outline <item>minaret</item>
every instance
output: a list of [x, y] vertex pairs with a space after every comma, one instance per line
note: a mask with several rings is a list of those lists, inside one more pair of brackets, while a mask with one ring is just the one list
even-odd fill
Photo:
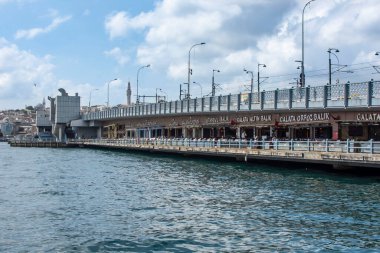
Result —
[[130, 106], [131, 104], [131, 96], [132, 92], [131, 89], [130, 82], [128, 82], [128, 87], [126, 92], [127, 98], [127, 106]]

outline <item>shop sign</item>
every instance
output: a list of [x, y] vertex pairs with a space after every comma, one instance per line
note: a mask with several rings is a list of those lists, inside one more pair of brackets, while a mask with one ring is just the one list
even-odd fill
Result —
[[228, 116], [224, 116], [208, 118], [206, 122], [209, 124], [228, 123], [234, 122], [235, 123], [239, 123], [258, 122], [271, 122], [272, 120], [272, 116], [271, 114], [268, 114], [264, 115], [260, 115], [246, 116], [238, 117], [231, 119], [230, 120]]
[[272, 120], [272, 116], [271, 114], [268, 114], [264, 115], [255, 115], [251, 116], [239, 117], [236, 118], [236, 122], [240, 123], [251, 122], [271, 122]]
[[200, 125], [200, 121], [197, 119], [193, 119], [189, 118], [188, 120], [185, 120], [181, 122], [181, 125], [184, 126], [196, 126]]
[[327, 121], [331, 118], [330, 117], [329, 113], [310, 113], [308, 114], [290, 115], [280, 116], [279, 121], [281, 123], [304, 122], [325, 121]]
[[213, 117], [207, 118], [206, 123], [210, 124], [225, 123], [229, 123], [230, 121], [228, 116], [221, 116], [219, 117]]
[[358, 122], [359, 121], [380, 121], [380, 113], [358, 113], [356, 118]]

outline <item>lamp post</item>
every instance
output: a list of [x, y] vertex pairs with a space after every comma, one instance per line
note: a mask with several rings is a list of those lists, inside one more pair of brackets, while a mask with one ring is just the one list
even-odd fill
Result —
[[136, 92], [136, 96], [137, 96], [136, 100], [136, 104], [139, 104], [139, 95], [138, 91], [139, 85], [139, 73], [141, 69], [150, 67], [150, 64], [143, 66], [138, 69], [137, 74], [137, 81], [136, 85], [137, 83]]
[[253, 71], [249, 71], [245, 69], [242, 71], [244, 71], [248, 74], [251, 74], [251, 82], [250, 89], [250, 93], [253, 93]]
[[340, 52], [339, 49], [334, 48], [330, 48], [326, 51], [329, 53], [329, 85], [331, 85], [332, 72], [331, 67], [332, 66], [331, 61], [331, 54], [335, 55], [336, 59], [337, 57], [338, 63], [339, 65], [339, 60], [336, 54], [333, 52], [331, 51], [335, 51], [336, 53]]
[[166, 101], [167, 93], [165, 92], [160, 88], [156, 88], [156, 103], [158, 103], [159, 99], [158, 101], [159, 96], [158, 95], [158, 91], [159, 91], [165, 94], [166, 95], [165, 99]]
[[201, 91], [201, 97], [203, 97], [203, 93], [201, 84], [197, 83], [198, 82], [193, 81], [193, 84], [196, 84], [200, 87]]
[[[262, 64], [258, 63], [258, 67], [257, 80], [257, 89], [259, 94], [260, 92], [260, 73], [259, 69], [260, 71], [260, 66], [265, 67], [267, 66], [264, 64]], [[259, 102], [260, 100], [260, 94], [259, 96]]]
[[91, 96], [93, 91], [97, 91], [99, 89], [93, 89], [90, 91], [89, 102], [88, 111], [90, 111], [91, 103]]
[[[186, 89], [182, 89], [182, 85], [181, 83], [180, 85], [180, 92], [179, 99], [182, 100], [182, 95], [186, 95], [186, 91], [187, 93]], [[183, 84], [187, 84], [185, 83], [184, 83]]]
[[303, 9], [302, 16], [302, 51], [301, 74], [301, 87], [304, 87], [305, 85], [305, 80], [304, 63], [304, 16], [305, 8], [312, 2], [316, 0], [309, 0], [305, 5]]
[[168, 95], [164, 90], [160, 89], [161, 92], [165, 94], [164, 98], [164, 102], [166, 102], [168, 99]]
[[157, 91], [162, 89], [158, 88], [156, 88], [156, 93], [155, 95], [156, 99], [156, 103], [158, 103], [158, 92]]
[[217, 70], [213, 69], [212, 82], [212, 94], [211, 92], [212, 96], [215, 96], [215, 90], [216, 88], [214, 78], [214, 73], [217, 72], [219, 73], [220, 71], [221, 70]]
[[190, 60], [191, 50], [196, 46], [203, 45], [207, 44], [204, 42], [200, 42], [202, 43], [198, 43], [191, 46], [189, 50], [188, 57], [188, 80], [187, 85], [188, 85], [187, 89], [187, 93], [185, 98], [190, 99], [190, 76], [192, 73], [192, 71], [190, 67]]
[[109, 81], [108, 80], [107, 87], [107, 108], [109, 108], [109, 86], [111, 82], [118, 80], [116, 77], [115, 79], [113, 79]]

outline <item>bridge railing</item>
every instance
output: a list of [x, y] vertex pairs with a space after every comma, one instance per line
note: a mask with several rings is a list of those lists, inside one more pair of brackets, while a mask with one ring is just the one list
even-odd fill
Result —
[[84, 143], [102, 145], [118, 146], [137, 145], [173, 146], [192, 147], [205, 147], [237, 149], [251, 149], [272, 150], [295, 151], [331, 152], [350, 153], [380, 154], [380, 142], [371, 140], [367, 141], [358, 141], [350, 140], [342, 141], [320, 140], [272, 140], [238, 139], [195, 139], [177, 138], [173, 139], [165, 138], [137, 138], [133, 139], [95, 139], [73, 140], [68, 141], [71, 143]]
[[372, 80], [368, 82], [358, 83], [350, 83], [331, 85], [285, 89], [279, 90], [263, 91], [259, 93], [250, 93], [228, 95], [211, 97], [206, 97], [148, 104], [140, 104], [127, 107], [113, 108], [102, 111], [86, 113], [82, 115], [83, 120], [101, 120], [130, 117], [140, 117], [150, 115], [168, 115], [207, 112], [225, 112], [234, 111], [286, 109], [329, 108], [365, 107], [380, 106], [380, 81], [374, 81]]

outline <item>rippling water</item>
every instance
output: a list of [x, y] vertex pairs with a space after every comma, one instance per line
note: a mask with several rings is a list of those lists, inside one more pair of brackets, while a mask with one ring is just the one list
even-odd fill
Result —
[[139, 252], [251, 252], [360, 251], [364, 252], [380, 250], [380, 183], [378, 179], [340, 175], [324, 172], [298, 170], [251, 164], [231, 163], [172, 157], [167, 157], [99, 150], [77, 149], [12, 148], [6, 144], [0, 142], [0, 252], [111, 252], [116, 251]]

